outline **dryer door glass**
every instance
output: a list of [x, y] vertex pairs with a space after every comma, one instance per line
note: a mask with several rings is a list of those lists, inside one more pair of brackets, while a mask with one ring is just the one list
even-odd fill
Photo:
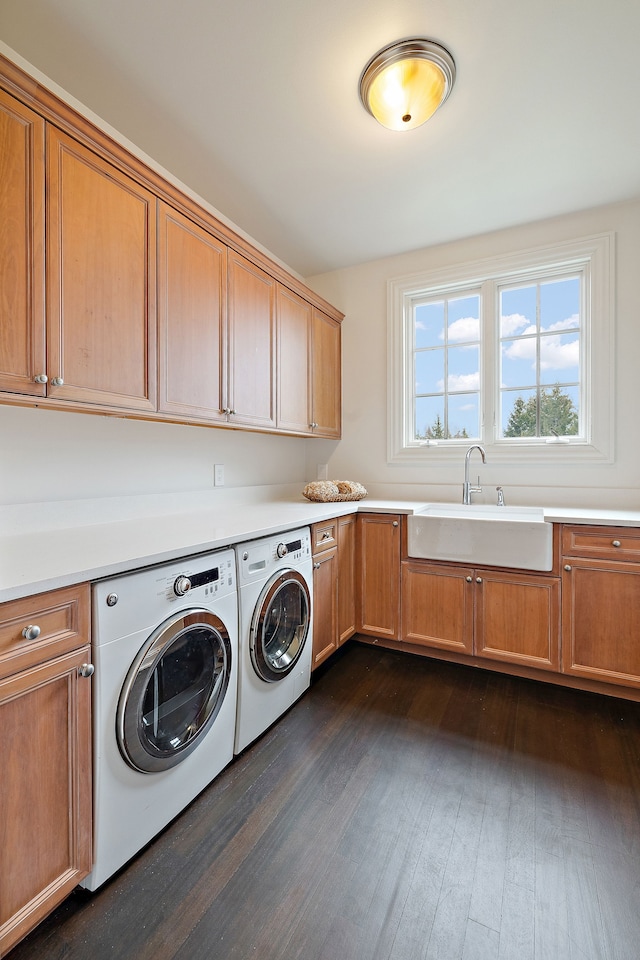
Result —
[[193, 609], [184, 611], [160, 626], [143, 646], [130, 670], [121, 693], [117, 715], [118, 744], [123, 757], [133, 768], [142, 772], [153, 773], [172, 767], [187, 757], [210, 728], [219, 711], [228, 688], [231, 669], [231, 648], [228, 632], [220, 619], [207, 610]]
[[304, 577], [295, 570], [285, 570], [278, 573], [265, 587], [258, 602], [252, 623], [250, 645], [252, 662], [258, 675], [267, 682], [276, 682], [289, 674], [293, 669], [303, 650], [309, 632], [310, 618], [310, 593]]

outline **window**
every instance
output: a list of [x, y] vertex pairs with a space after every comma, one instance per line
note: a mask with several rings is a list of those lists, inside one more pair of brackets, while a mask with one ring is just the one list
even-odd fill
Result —
[[613, 238], [607, 235], [389, 282], [391, 404], [389, 431], [389, 461], [427, 462], [459, 455], [459, 448], [470, 440], [494, 447], [493, 457], [502, 460], [611, 460], [611, 361], [612, 315], [609, 283]]

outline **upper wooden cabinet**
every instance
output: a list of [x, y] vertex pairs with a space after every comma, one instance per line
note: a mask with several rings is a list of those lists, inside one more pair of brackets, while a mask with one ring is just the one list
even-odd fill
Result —
[[119, 170], [53, 127], [47, 128], [48, 219], [47, 224], [48, 316], [48, 392], [50, 396], [128, 409], [151, 410], [156, 409], [155, 306], [155, 259], [156, 197]]
[[312, 328], [312, 388], [311, 417], [313, 435], [331, 438], [339, 438], [341, 434], [341, 325], [317, 309], [313, 307]]
[[0, 90], [0, 390], [44, 397], [46, 386], [34, 378], [45, 373], [44, 252], [44, 121], [14, 98]]
[[159, 353], [159, 410], [171, 414], [213, 420], [226, 420], [222, 391], [226, 388], [225, 337], [227, 265], [227, 247], [193, 222], [164, 203], [160, 203], [158, 214], [158, 321]]
[[230, 251], [228, 261], [228, 320], [229, 366], [227, 400], [229, 422], [274, 429], [276, 423], [275, 398], [276, 294], [276, 282], [271, 276], [237, 253]]
[[0, 54], [0, 401], [232, 427], [309, 436], [340, 437], [341, 397], [340, 313], [272, 259], [33, 79]]
[[312, 305], [279, 283], [277, 291], [277, 357], [277, 423], [279, 428], [296, 433], [307, 433], [312, 429], [310, 365], [311, 361]]

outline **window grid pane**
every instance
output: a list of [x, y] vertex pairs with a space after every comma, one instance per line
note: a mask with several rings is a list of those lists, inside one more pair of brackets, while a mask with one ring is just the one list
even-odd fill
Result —
[[577, 436], [580, 432], [581, 352], [581, 277], [574, 275], [500, 288], [500, 436], [504, 438]]
[[413, 302], [414, 351], [413, 364], [413, 436], [414, 440], [479, 439], [480, 425], [480, 295], [476, 292], [461, 295]]

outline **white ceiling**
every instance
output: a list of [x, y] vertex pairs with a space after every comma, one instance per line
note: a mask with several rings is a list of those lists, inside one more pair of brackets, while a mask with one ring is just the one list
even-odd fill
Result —
[[[640, 2], [631, 0], [324, 0], [0, 0], [0, 39], [92, 109], [300, 274], [309, 276], [343, 266], [567, 212], [640, 196]], [[427, 125], [405, 134], [386, 131], [365, 112], [358, 99], [358, 78], [367, 59], [387, 42], [412, 35], [425, 35], [449, 47], [457, 64], [457, 80], [449, 100]]]

